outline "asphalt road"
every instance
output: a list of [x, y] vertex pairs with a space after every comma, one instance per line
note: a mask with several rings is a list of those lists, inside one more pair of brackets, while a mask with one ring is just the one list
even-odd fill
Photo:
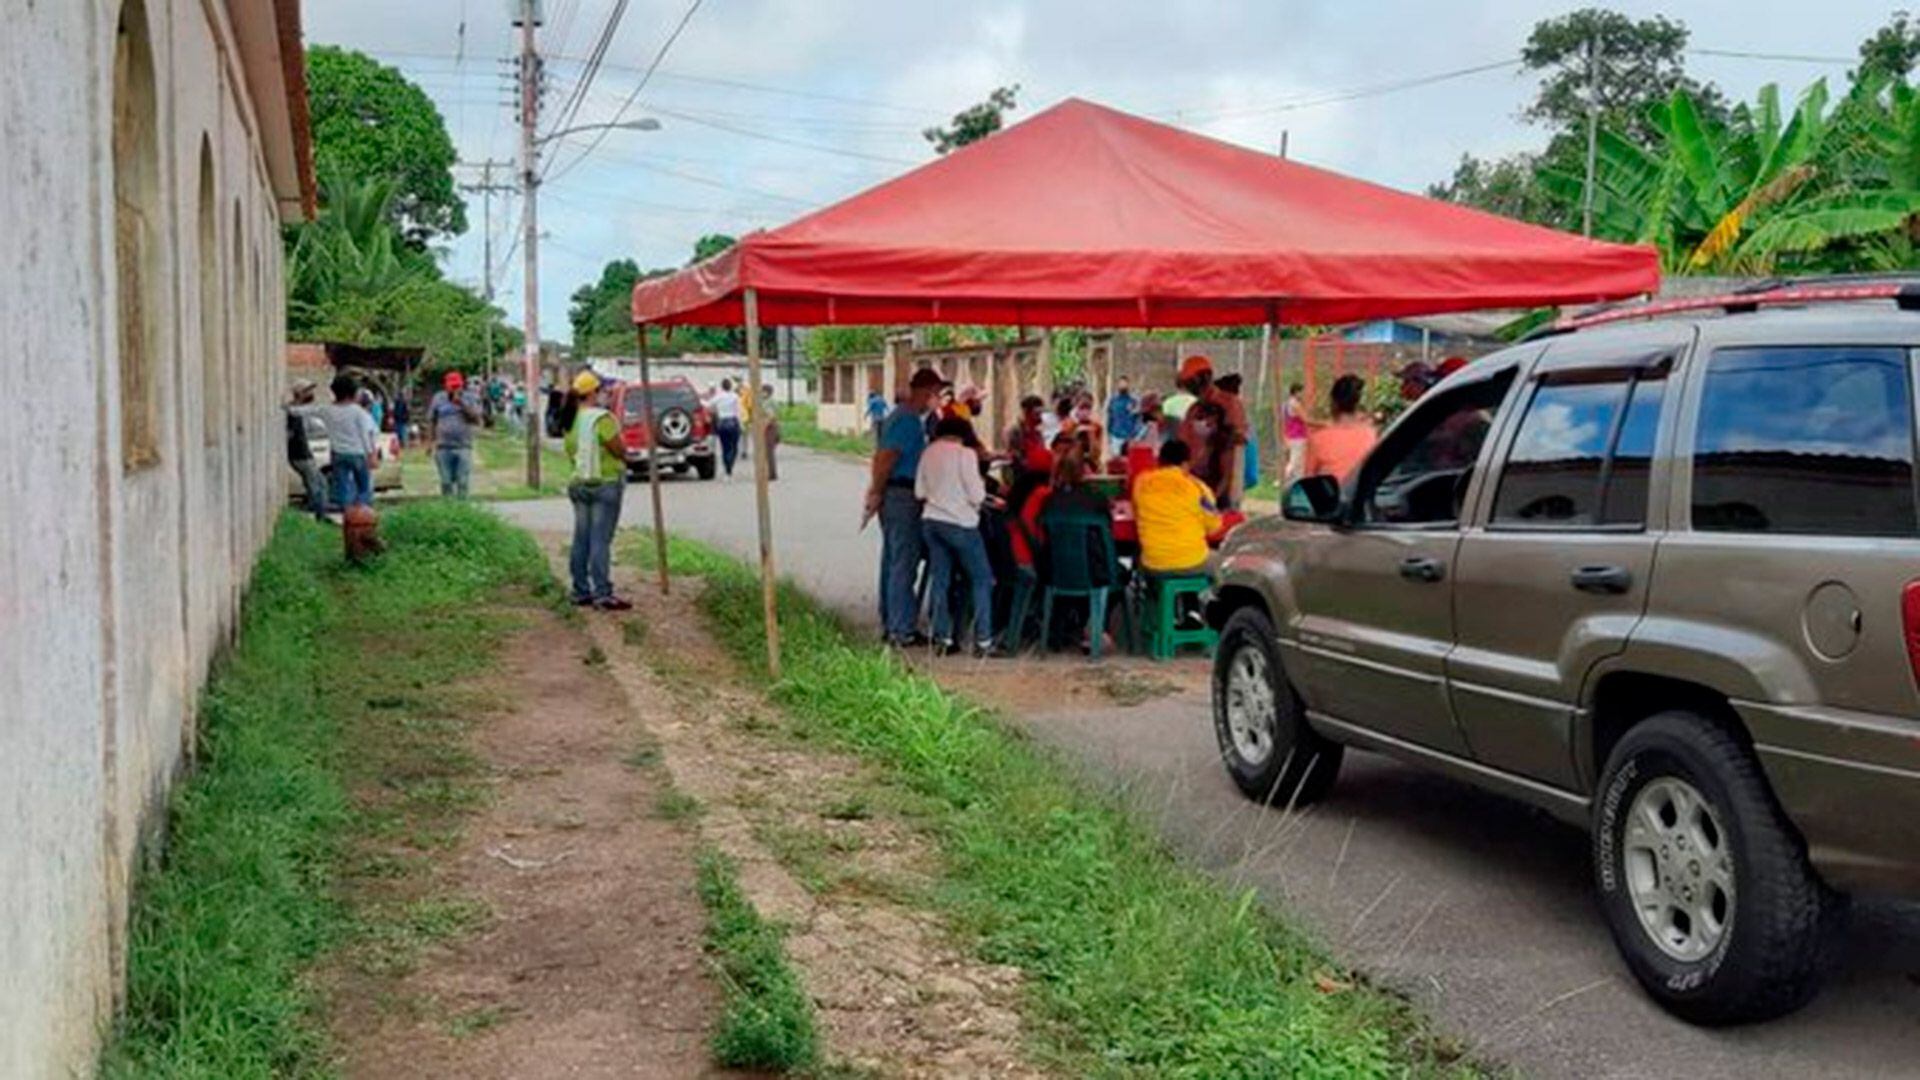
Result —
[[[1800, 1013], [1768, 1025], [1715, 1032], [1673, 1021], [1644, 998], [1618, 958], [1590, 893], [1585, 836], [1525, 806], [1375, 755], [1351, 752], [1331, 798], [1298, 815], [1260, 809], [1240, 798], [1217, 763], [1205, 694], [1196, 689], [1140, 706], [1030, 712], [1016, 718], [1098, 781], [1122, 791], [1185, 857], [1231, 883], [1255, 888], [1346, 962], [1411, 996], [1435, 1021], [1486, 1057], [1536, 1076], [1738, 1078], [1770, 1076], [1875, 1077], [1920, 1075], [1920, 905], [1859, 903], [1844, 958], [1821, 997]], [[778, 569], [854, 619], [874, 623], [878, 530], [857, 530], [864, 463], [787, 447], [773, 501]], [[749, 473], [731, 484], [676, 481], [666, 484], [669, 528], [751, 556], [757, 549]], [[535, 527], [565, 528], [570, 520], [565, 503], [500, 504], [509, 517]], [[643, 486], [629, 489], [625, 522], [640, 525], [649, 513]], [[1008, 663], [1085, 663], [1070, 657]]]

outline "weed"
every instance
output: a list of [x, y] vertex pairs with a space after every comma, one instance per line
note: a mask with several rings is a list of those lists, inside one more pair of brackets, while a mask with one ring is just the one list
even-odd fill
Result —
[[[176, 788], [169, 806], [167, 857], [137, 881], [129, 931], [125, 1010], [99, 1068], [104, 1077], [317, 1075], [331, 1068], [318, 1019], [317, 985], [305, 972], [323, 953], [352, 939], [357, 928], [332, 884], [351, 871], [373, 879], [401, 870], [400, 862], [365, 858], [350, 863], [351, 845], [412, 832], [415, 824], [395, 806], [353, 807], [348, 792], [361, 782], [374, 784], [403, 754], [395, 723], [428, 698], [489, 664], [498, 625], [475, 615], [475, 603], [508, 588], [532, 588], [549, 574], [527, 536], [479, 508], [434, 500], [396, 508], [382, 520], [389, 553], [368, 568], [348, 572], [340, 561], [338, 534], [299, 515], [285, 515], [254, 568], [236, 644], [210, 680], [201, 705], [199, 769]], [[438, 757], [430, 772], [465, 769], [457, 755]], [[368, 664], [369, 647], [379, 650], [381, 664]]]
[[[779, 591], [784, 674], [772, 693], [811, 734], [868, 760], [943, 849], [942, 882], [928, 893], [985, 960], [1017, 966], [1027, 974], [1029, 1016], [1047, 1051], [1070, 1073], [1145, 1075], [1429, 1075], [1467, 1070], [1441, 1052], [1403, 1002], [1364, 985], [1334, 996], [1316, 991], [1312, 976], [1332, 965], [1294, 931], [1262, 911], [1251, 893], [1232, 894], [1175, 861], [1156, 837], [1111, 800], [1072, 781], [1073, 770], [879, 649], [854, 644], [840, 623], [785, 583]], [[765, 675], [758, 581], [745, 565], [697, 548], [687, 561], [707, 579], [701, 609], [723, 644], [749, 671]]]
[[818, 1044], [812, 1005], [784, 953], [784, 934], [775, 926], [762, 919], [741, 890], [733, 864], [716, 851], [704, 851], [699, 858], [697, 878], [699, 892], [708, 914], [706, 943], [723, 990], [724, 1006], [710, 1044], [717, 1061], [725, 1067], [790, 1072], [808, 1068], [818, 1060]]
[[636, 648], [643, 647], [647, 638], [648, 629], [646, 623], [638, 617], [629, 617], [621, 622], [620, 626], [623, 641], [628, 645]]
[[446, 1027], [449, 1035], [455, 1038], [464, 1038], [490, 1029], [498, 1025], [505, 1016], [504, 1010], [496, 1006], [487, 1006], [464, 1011], [456, 1014], [448, 1020]]
[[596, 644], [590, 646], [582, 659], [582, 663], [586, 666], [594, 668], [602, 668], [606, 666], [608, 658], [603, 650]]
[[847, 796], [834, 802], [821, 811], [821, 816], [829, 820], [852, 821], [867, 821], [874, 815], [871, 803], [864, 793]]
[[1132, 707], [1178, 692], [1178, 684], [1162, 676], [1115, 667], [1106, 669], [1099, 686], [1109, 698], [1122, 707]]
[[372, 908], [364, 913], [353, 947], [353, 963], [364, 973], [377, 976], [397, 976], [412, 971], [425, 949], [431, 945], [466, 933], [484, 924], [492, 915], [485, 902], [471, 899], [442, 897], [422, 899], [402, 904]]
[[702, 811], [702, 807], [698, 799], [685, 793], [670, 789], [660, 793], [656, 798], [654, 807], [655, 815], [662, 820], [671, 821], [684, 821], [692, 819]]
[[650, 743], [636, 747], [621, 759], [623, 764], [636, 769], [643, 769], [659, 764], [662, 759], [662, 752], [658, 746]]

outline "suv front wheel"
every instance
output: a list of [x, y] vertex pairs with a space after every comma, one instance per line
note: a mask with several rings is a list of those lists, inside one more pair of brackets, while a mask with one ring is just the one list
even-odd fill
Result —
[[1657, 715], [1631, 728], [1612, 751], [1603, 774], [1593, 836], [1595, 869], [1602, 906], [1614, 938], [1635, 977], [1662, 1006], [1683, 1019], [1702, 1024], [1730, 1024], [1774, 1018], [1797, 1009], [1814, 995], [1845, 901], [1825, 887], [1808, 862], [1803, 844], [1782, 815], [1750, 750], [1724, 727], [1694, 712], [1674, 711]]
[[1318, 735], [1307, 725], [1303, 707], [1282, 669], [1271, 619], [1258, 607], [1244, 607], [1232, 613], [1222, 629], [1215, 654], [1212, 694], [1216, 734], [1224, 764], [1242, 794], [1264, 805], [1305, 805], [1325, 795], [1336, 778], [1345, 748]]

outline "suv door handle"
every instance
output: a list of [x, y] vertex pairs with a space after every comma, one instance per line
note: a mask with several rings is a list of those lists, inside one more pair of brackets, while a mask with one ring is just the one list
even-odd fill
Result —
[[1399, 565], [1399, 572], [1402, 577], [1416, 582], [1431, 583], [1442, 581], [1445, 575], [1445, 565], [1441, 560], [1430, 557], [1410, 557], [1402, 560]]
[[1599, 594], [1623, 594], [1631, 588], [1632, 575], [1627, 569], [1617, 566], [1595, 565], [1579, 567], [1571, 573], [1571, 583], [1575, 589], [1585, 592]]

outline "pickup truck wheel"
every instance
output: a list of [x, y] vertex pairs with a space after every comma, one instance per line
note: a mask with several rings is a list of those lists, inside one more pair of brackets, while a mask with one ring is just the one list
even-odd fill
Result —
[[1804, 844], [1778, 806], [1751, 751], [1725, 727], [1690, 711], [1673, 711], [1654, 716], [1629, 730], [1612, 751], [1603, 774], [1593, 833], [1595, 870], [1603, 911], [1628, 966], [1647, 992], [1668, 1011], [1695, 1024], [1721, 1025], [1770, 1019], [1796, 1010], [1813, 996], [1844, 916], [1845, 899], [1825, 887], [1807, 860]]
[[702, 456], [694, 459], [693, 467], [698, 478], [703, 481], [712, 480], [716, 474], [716, 460], [711, 456]]
[[1265, 805], [1304, 805], [1324, 796], [1336, 779], [1344, 748], [1319, 736], [1307, 726], [1302, 705], [1282, 669], [1272, 624], [1265, 612], [1253, 606], [1234, 611], [1221, 631], [1215, 656], [1212, 699], [1216, 734], [1225, 768], [1245, 796]]

